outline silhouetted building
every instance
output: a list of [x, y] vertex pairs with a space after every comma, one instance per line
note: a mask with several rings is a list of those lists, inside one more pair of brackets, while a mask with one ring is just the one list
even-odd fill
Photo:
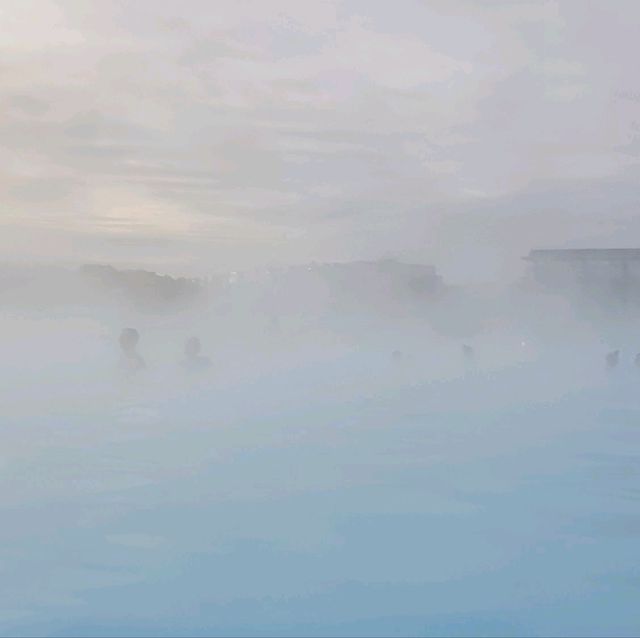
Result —
[[362, 261], [306, 264], [231, 274], [228, 281], [228, 290], [234, 290], [240, 298], [244, 291], [254, 291], [245, 296], [256, 298], [270, 311], [296, 316], [311, 315], [318, 317], [332, 311], [347, 312], [351, 310], [372, 311], [381, 316], [429, 302], [444, 286], [433, 265], [409, 264], [390, 259], [376, 261]]
[[103, 289], [115, 292], [137, 305], [150, 305], [156, 308], [178, 302], [186, 302], [195, 298], [202, 289], [202, 283], [196, 279], [176, 278], [142, 270], [119, 270], [107, 265], [100, 265], [88, 264], [81, 267], [81, 272], [84, 276], [100, 285]]
[[640, 292], [640, 249], [616, 248], [618, 249], [554, 249], [532, 250], [525, 259], [531, 263], [531, 273], [535, 282], [544, 287], [549, 289], [580, 292], [589, 296], [598, 295], [612, 296], [626, 301], [631, 297], [638, 297]]

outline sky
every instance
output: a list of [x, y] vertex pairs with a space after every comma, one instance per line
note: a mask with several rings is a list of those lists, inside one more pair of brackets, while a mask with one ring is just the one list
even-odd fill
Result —
[[433, 264], [451, 281], [487, 281], [519, 274], [523, 256], [533, 247], [640, 246], [640, 135], [640, 82], [636, 74], [640, 4], [634, 0], [539, 2], [439, 0], [185, 0], [88, 1], [3, 0], [0, 11], [0, 261], [106, 262], [188, 274], [312, 261], [393, 258]]

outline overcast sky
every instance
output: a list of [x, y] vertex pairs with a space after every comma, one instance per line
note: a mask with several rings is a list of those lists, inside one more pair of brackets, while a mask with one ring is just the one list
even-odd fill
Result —
[[4, 0], [0, 6], [0, 259], [94, 261], [152, 267], [168, 272], [194, 272], [292, 262], [394, 257], [436, 264], [450, 279], [489, 279], [518, 272], [520, 256], [534, 246], [640, 246], [640, 82], [638, 78], [640, 2], [574, 0], [562, 2], [359, 0], [60, 1]]

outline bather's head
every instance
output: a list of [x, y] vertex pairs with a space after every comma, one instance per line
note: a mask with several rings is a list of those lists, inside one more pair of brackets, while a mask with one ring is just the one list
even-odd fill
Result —
[[199, 338], [195, 337], [190, 337], [187, 341], [185, 345], [185, 353], [186, 357], [191, 359], [197, 357], [201, 350], [201, 344]]
[[119, 339], [119, 343], [121, 348], [124, 353], [129, 354], [134, 353], [139, 340], [139, 334], [137, 330], [133, 328], [126, 328], [122, 330]]

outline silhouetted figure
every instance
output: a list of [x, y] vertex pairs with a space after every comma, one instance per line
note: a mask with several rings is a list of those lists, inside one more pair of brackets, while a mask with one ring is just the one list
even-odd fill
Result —
[[124, 368], [131, 371], [136, 371], [146, 367], [145, 361], [136, 350], [139, 339], [139, 334], [137, 330], [133, 328], [126, 328], [122, 330], [119, 338], [119, 342], [122, 353], [120, 365]]
[[610, 352], [606, 355], [606, 364], [608, 369], [613, 369], [617, 367], [619, 363], [619, 356], [620, 352], [619, 349], [614, 351]]
[[465, 363], [469, 365], [473, 364], [475, 360], [475, 353], [473, 348], [467, 344], [463, 344], [462, 348], [462, 352]]
[[190, 337], [185, 344], [184, 352], [185, 356], [184, 365], [190, 371], [200, 371], [209, 368], [212, 363], [208, 357], [200, 355], [201, 347], [201, 341], [196, 337]]

